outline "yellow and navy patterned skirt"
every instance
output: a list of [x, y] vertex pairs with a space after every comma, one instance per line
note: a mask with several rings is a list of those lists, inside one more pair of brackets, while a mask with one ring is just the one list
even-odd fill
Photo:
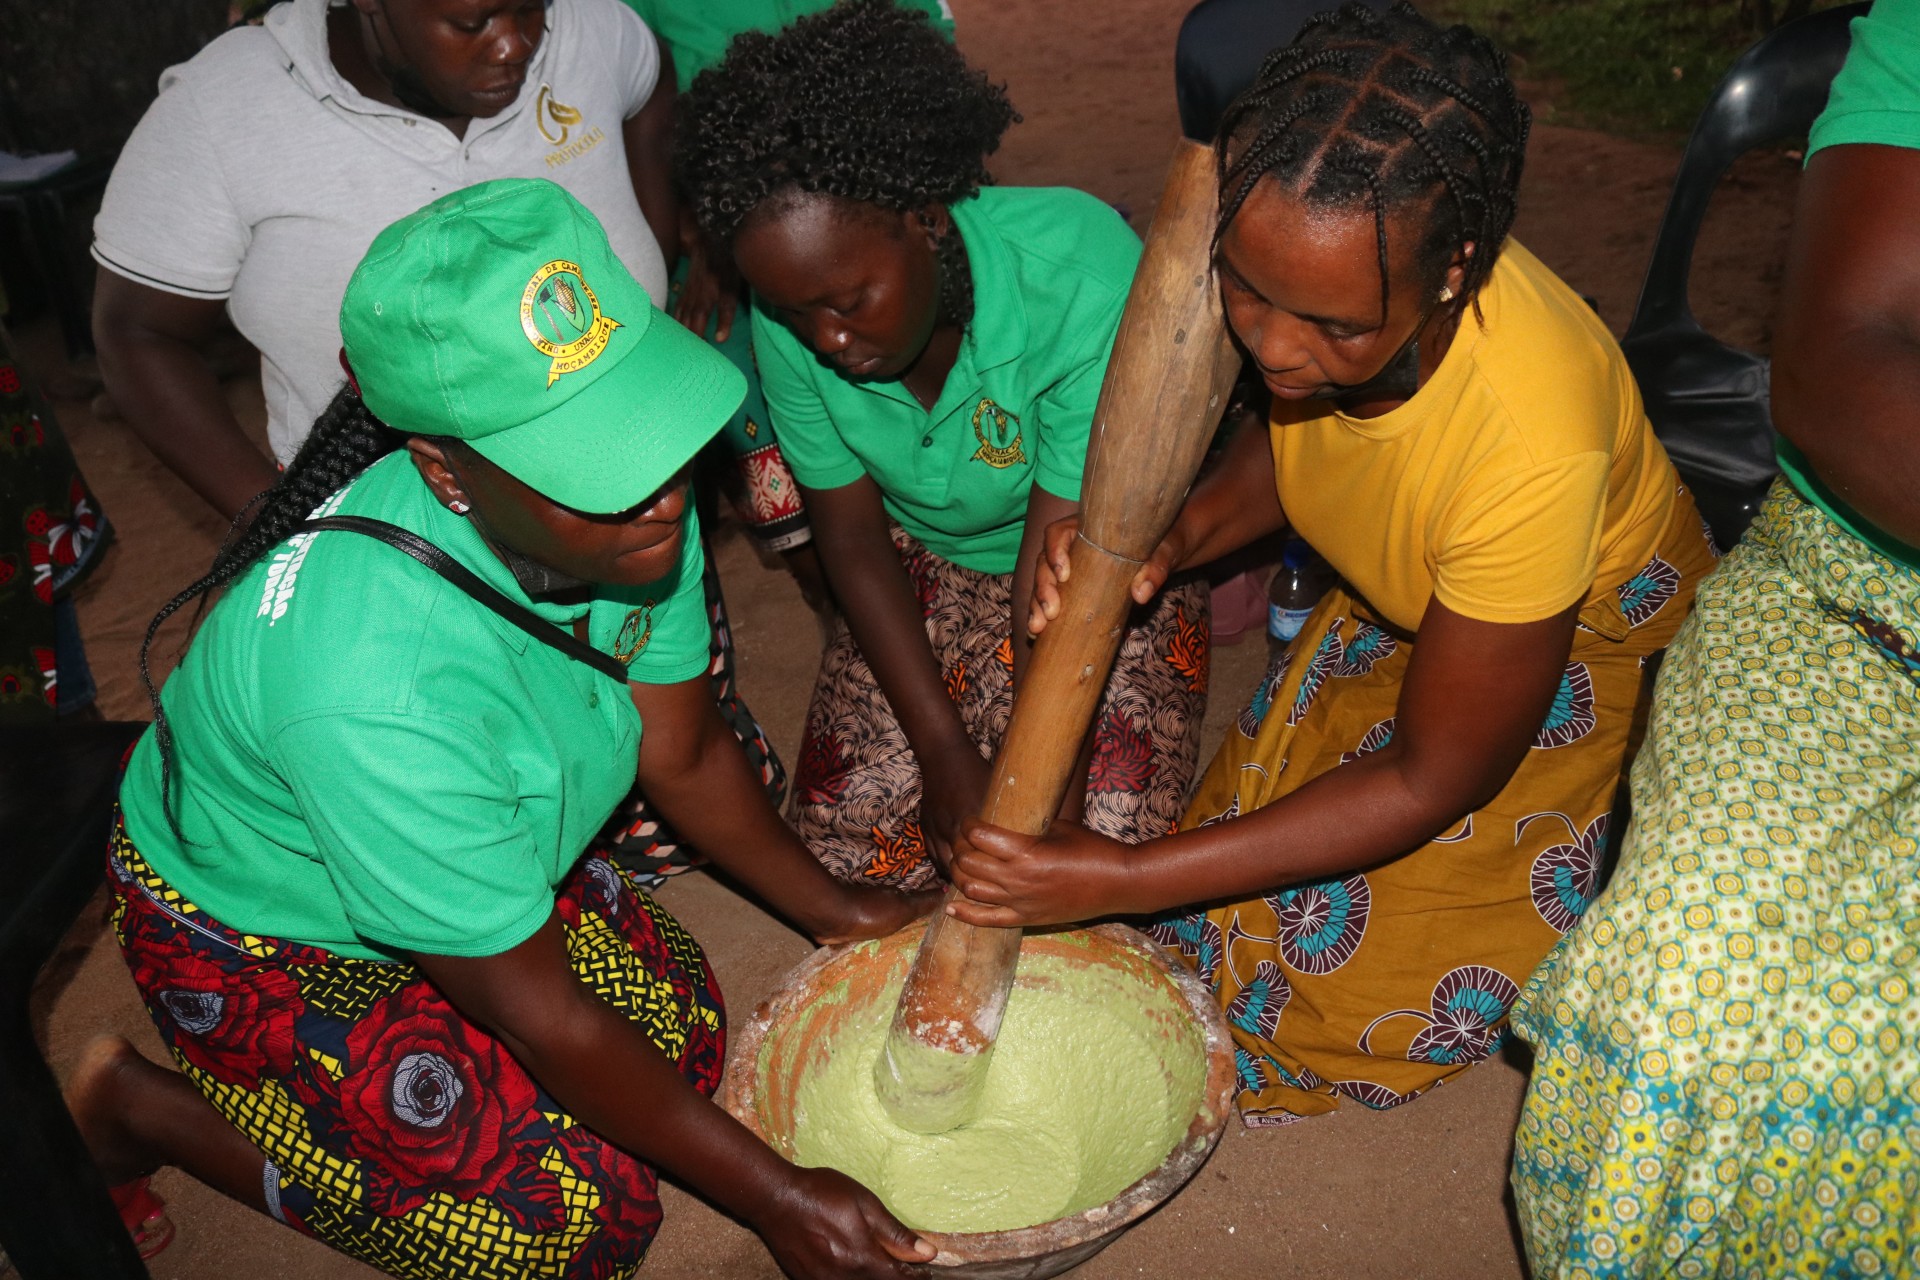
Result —
[[[181, 897], [148, 865], [117, 824], [109, 864], [116, 934], [149, 1012], [185, 1077], [264, 1154], [263, 1185], [270, 1212], [292, 1227], [392, 1275], [411, 1278], [550, 1277], [585, 1280], [629, 1275], [642, 1259], [661, 1219], [655, 1171], [569, 1116], [488, 1033], [461, 1017], [416, 966], [346, 957], [319, 948], [235, 932]], [[587, 857], [577, 866], [556, 897], [578, 978], [644, 1031], [698, 1089], [710, 1095], [722, 1075], [724, 1008], [700, 948], [678, 923], [603, 858]]]
[[[808, 847], [836, 876], [855, 882], [921, 888], [938, 878], [920, 828], [921, 782], [920, 768], [893, 710], [844, 622], [825, 652], [810, 704], [789, 817]], [[1210, 663], [1210, 606], [1206, 585], [1195, 581], [1163, 592], [1151, 609], [1136, 610], [1098, 709], [1085, 800], [1084, 823], [1105, 836], [1132, 843], [1165, 834], [1178, 822], [1196, 766]], [[991, 757], [1006, 731], [1012, 710], [1011, 574], [988, 574], [949, 562], [894, 525], [892, 538], [917, 595], [931, 649], [964, 726], [983, 756]]]
[[1512, 1182], [1536, 1277], [1920, 1277], [1920, 726], [1920, 575], [1876, 554], [1781, 481], [1741, 543], [1701, 585], [1696, 610], [1662, 667], [1645, 745], [1633, 766], [1634, 819], [1617, 873], [1603, 897], [1527, 987], [1512, 1020], [1537, 1057], [1519, 1128]]
[[[1579, 918], [1598, 886], [1608, 824], [1646, 659], [1670, 642], [1713, 555], [1690, 496], [1682, 489], [1659, 552], [1613, 595], [1586, 607], [1552, 710], [1511, 780], [1493, 800], [1432, 842], [1375, 868], [1156, 923], [1152, 936], [1183, 954], [1216, 989], [1236, 1043], [1242, 1116], [1249, 1125], [1282, 1124], [1354, 1101], [1375, 1109], [1400, 1105], [1493, 1052], [1504, 1033], [1508, 1009], [1536, 964]], [[1264, 806], [1389, 743], [1414, 641], [1382, 624], [1346, 590], [1337, 588], [1321, 601], [1289, 651], [1271, 668], [1203, 779], [1183, 826], [1226, 821]]]

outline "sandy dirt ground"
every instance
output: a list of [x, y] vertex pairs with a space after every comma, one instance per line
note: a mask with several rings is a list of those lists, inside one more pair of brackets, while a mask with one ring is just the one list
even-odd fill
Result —
[[[1275, 1131], [1229, 1130], [1218, 1153], [1184, 1192], [1077, 1273], [1091, 1280], [1140, 1276], [1516, 1277], [1525, 1274], [1510, 1215], [1505, 1173], [1525, 1075], [1512, 1061], [1496, 1060], [1472, 1069], [1414, 1105], [1381, 1114], [1356, 1110]], [[1008, 85], [1027, 121], [1013, 132], [996, 166], [1005, 183], [1080, 185], [1126, 208], [1144, 230], [1177, 127], [1171, 90], [1172, 47], [1185, 0], [955, 0], [963, 49]], [[86, 472], [120, 534], [118, 545], [81, 595], [81, 618], [109, 717], [146, 718], [134, 660], [141, 628], [163, 600], [206, 566], [221, 530], [214, 517], [117, 424], [97, 422], [80, 401], [57, 406]], [[1546, 126], [1535, 131], [1517, 235], [1597, 304], [1617, 333], [1627, 324], [1679, 149]], [[1709, 328], [1744, 344], [1765, 347], [1796, 168], [1774, 154], [1743, 161], [1723, 188], [1696, 259], [1694, 303]], [[738, 530], [722, 529], [717, 549], [736, 625], [741, 686], [788, 760], [793, 760], [818, 649], [792, 639], [816, 633], [789, 580], [761, 563]], [[237, 1275], [337, 1280], [374, 1274], [167, 1171], [157, 1180], [181, 1227], [178, 1241], [152, 1268], [164, 1280]], [[82, 919], [43, 980], [38, 1018], [55, 1068], [64, 1072], [91, 1035], [116, 1029], [156, 1055], [160, 1048], [97, 911]], [[750, 1010], [809, 949], [803, 939], [705, 874], [676, 881], [660, 895], [707, 946], [736, 1017]], [[666, 1189], [666, 1223], [641, 1277], [774, 1277], [778, 1273], [752, 1235], [682, 1191]], [[1207, 747], [1211, 750], [1265, 663], [1258, 640], [1217, 651]], [[59, 365], [58, 337], [44, 321], [19, 334], [36, 368], [50, 374]], [[229, 392], [247, 422], [262, 422], [257, 381], [237, 379]]]

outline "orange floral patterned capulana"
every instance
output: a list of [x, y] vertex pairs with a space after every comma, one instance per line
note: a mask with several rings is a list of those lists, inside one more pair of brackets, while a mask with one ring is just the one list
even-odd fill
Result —
[[[825, 652], [809, 710], [789, 817], [817, 858], [842, 879], [919, 888], [936, 879], [919, 824], [920, 770], [892, 708], [844, 625]], [[1136, 611], [1099, 709], [1086, 796], [1086, 826], [1131, 844], [1169, 832], [1182, 813], [1197, 763], [1198, 739], [1205, 710], [1210, 644], [1210, 616], [1206, 586], [1196, 581], [1163, 593], [1150, 611]], [[985, 757], [996, 749], [1012, 712], [1010, 574], [988, 574], [958, 566], [933, 553], [896, 526], [892, 534], [923, 611], [930, 646], [967, 730]]]

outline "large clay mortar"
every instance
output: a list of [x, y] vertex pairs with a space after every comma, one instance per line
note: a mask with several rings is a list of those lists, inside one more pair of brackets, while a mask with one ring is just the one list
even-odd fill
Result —
[[[1105, 967], [1134, 984], [1173, 1053], [1203, 1053], [1206, 1064], [1189, 1126], [1160, 1163], [1105, 1204], [1018, 1230], [966, 1233], [921, 1232], [939, 1251], [926, 1270], [931, 1276], [988, 1280], [1030, 1280], [1057, 1275], [1087, 1260], [1179, 1189], [1211, 1155], [1229, 1115], [1235, 1082], [1232, 1043], [1212, 993], [1186, 968], [1136, 930], [1112, 924], [1069, 932], [1028, 934], [1022, 949], [1074, 964]], [[891, 1003], [874, 1012], [875, 1002], [892, 1001], [919, 945], [924, 926], [916, 926], [875, 942], [821, 949], [796, 968], [779, 990], [734, 1032], [734, 1048], [719, 1100], [726, 1109], [781, 1154], [792, 1159], [796, 1099], [801, 1081], [823, 1060], [841, 1029], [860, 1017], [887, 1017]]]

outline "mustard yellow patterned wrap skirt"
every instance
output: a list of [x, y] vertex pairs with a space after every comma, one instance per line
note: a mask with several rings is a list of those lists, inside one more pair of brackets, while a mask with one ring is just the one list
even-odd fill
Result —
[[[1434, 841], [1378, 867], [1155, 923], [1153, 937], [1184, 955], [1216, 989], [1236, 1042], [1241, 1114], [1248, 1125], [1274, 1125], [1333, 1110], [1347, 1099], [1378, 1109], [1402, 1104], [1494, 1051], [1504, 1034], [1508, 1010], [1537, 963], [1579, 919], [1596, 891], [1609, 821], [1646, 660], [1670, 642], [1714, 556], [1690, 496], [1682, 489], [1660, 549], [1636, 575], [1585, 609], [1555, 702], [1527, 757], [1495, 800]], [[1384, 624], [1343, 587], [1330, 592], [1259, 686], [1199, 786], [1182, 828], [1224, 821], [1259, 808], [1388, 743], [1415, 641]]]
[[1535, 1277], [1920, 1277], [1920, 711], [1920, 575], [1878, 554], [1780, 482], [1742, 542], [1701, 585], [1697, 609], [1662, 668], [1646, 740], [1633, 768], [1634, 823], [1608, 891], [1528, 986], [1512, 1021], [1537, 1054], [1518, 1137], [1512, 1184]]

